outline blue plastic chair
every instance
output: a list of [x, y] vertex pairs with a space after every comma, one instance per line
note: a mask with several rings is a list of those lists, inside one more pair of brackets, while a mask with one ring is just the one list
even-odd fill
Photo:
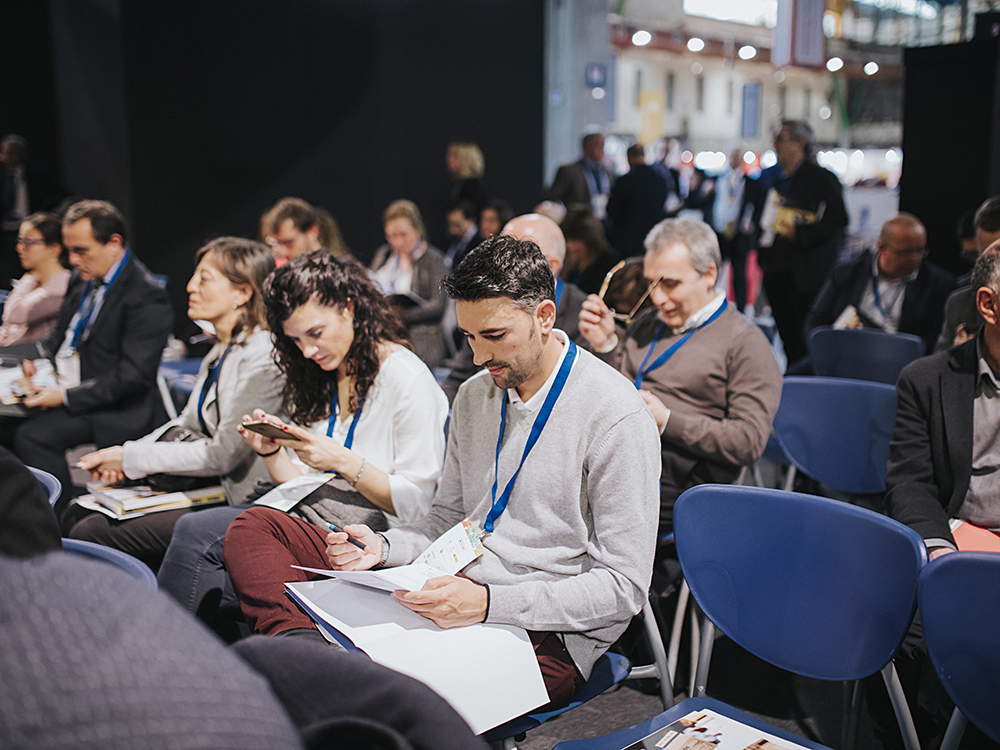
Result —
[[789, 377], [784, 380], [780, 405], [774, 421], [774, 430], [782, 449], [796, 468], [819, 482], [847, 493], [876, 493], [885, 491], [885, 476], [895, 418], [896, 392], [894, 387], [883, 384], [838, 378], [806, 377]]
[[1000, 640], [997, 636], [997, 624], [1000, 619], [1000, 554], [985, 552], [960, 552], [944, 555], [930, 563], [921, 573], [919, 583], [919, 600], [923, 630], [931, 661], [943, 686], [957, 706], [940, 750], [953, 750], [958, 746], [966, 725], [966, 717], [994, 741], [1000, 743]]
[[114, 565], [123, 570], [134, 578], [147, 584], [151, 588], [156, 590], [158, 586], [156, 577], [150, 568], [138, 559], [124, 552], [87, 541], [63, 538], [62, 547], [65, 552], [103, 561]]
[[816, 375], [873, 381], [895, 385], [902, 367], [925, 354], [925, 346], [923, 340], [917, 336], [903, 333], [892, 334], [876, 329], [835, 330], [827, 326], [814, 328], [808, 339], [808, 347], [813, 369]]
[[[609, 738], [556, 745], [563, 750], [623, 747], [691, 712], [708, 709], [750, 725], [766, 727], [745, 714], [705, 697], [705, 685], [716, 628], [743, 648], [775, 666], [803, 676], [833, 681], [856, 680], [880, 671], [888, 687], [908, 750], [919, 750], [915, 731], [891, 659], [905, 635], [914, 610], [918, 575], [926, 562], [926, 547], [916, 532], [882, 515], [838, 501], [772, 489], [725, 485], [701, 485], [683, 493], [673, 509], [678, 557], [694, 598], [705, 615], [695, 695], [652, 720], [615, 734], [613, 744], [604, 743]], [[822, 747], [770, 726], [767, 732], [813, 748]]]
[[32, 467], [27, 467], [34, 476], [45, 493], [53, 508], [61, 495], [62, 489], [60, 481], [53, 475], [43, 470]]
[[503, 748], [514, 748], [516, 744], [514, 738], [541, 725], [546, 721], [573, 709], [591, 700], [628, 677], [632, 666], [626, 657], [606, 651], [595, 663], [590, 677], [581, 690], [575, 695], [567, 706], [556, 710], [530, 713], [513, 719], [482, 734], [481, 737], [488, 743], [502, 744]]

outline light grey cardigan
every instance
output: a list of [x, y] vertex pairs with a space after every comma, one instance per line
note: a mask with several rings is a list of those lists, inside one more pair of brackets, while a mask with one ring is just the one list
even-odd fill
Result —
[[202, 361], [197, 382], [188, 403], [178, 417], [138, 440], [123, 443], [123, 470], [127, 477], [135, 479], [158, 472], [190, 476], [220, 476], [229, 504], [238, 504], [244, 500], [259, 480], [270, 480], [264, 464], [252, 451], [237, 431], [243, 417], [258, 407], [272, 414], [281, 414], [281, 390], [285, 379], [272, 358], [273, 349], [270, 332], [259, 329], [231, 348], [216, 380], [208, 390], [202, 412], [211, 438], [190, 442], [155, 442], [168, 427], [176, 425], [205, 433], [198, 419], [198, 400], [210, 366], [222, 353], [223, 347], [217, 344]]
[[[582, 348], [542, 434], [519, 472], [508, 506], [484, 540], [486, 552], [462, 571], [473, 580], [490, 586], [488, 622], [517, 625], [527, 630], [563, 633], [566, 647], [583, 676], [588, 679], [593, 663], [621, 634], [646, 599], [651, 576], [659, 506], [659, 437], [655, 422], [631, 382]], [[481, 528], [490, 508], [502, 400], [506, 397], [484, 370], [462, 385], [455, 400], [445, 464], [434, 503], [427, 516], [416, 524], [388, 530], [390, 566], [410, 562], [434, 539], [467, 516]], [[527, 414], [508, 403], [506, 428], [499, 460], [499, 494], [518, 467], [536, 413]]]

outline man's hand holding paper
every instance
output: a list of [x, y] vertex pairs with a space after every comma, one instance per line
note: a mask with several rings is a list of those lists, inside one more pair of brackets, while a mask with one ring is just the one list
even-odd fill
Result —
[[461, 627], [483, 622], [486, 616], [487, 606], [487, 588], [469, 579], [455, 576], [442, 576], [428, 580], [419, 591], [394, 591], [392, 596], [396, 601], [432, 621], [441, 628]]

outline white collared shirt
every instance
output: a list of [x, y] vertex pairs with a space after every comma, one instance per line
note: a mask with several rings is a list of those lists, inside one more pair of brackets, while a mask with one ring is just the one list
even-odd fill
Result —
[[567, 344], [568, 338], [564, 332], [558, 329], [553, 329], [553, 333], [562, 345], [562, 351], [552, 371], [543, 385], [526, 402], [521, 399], [517, 392], [516, 388], [507, 389], [510, 403], [522, 413], [532, 413], [537, 411], [542, 405], [552, 387], [569, 349]]
[[[81, 335], [81, 341], [86, 339], [100, 312], [107, 292], [109, 283], [126, 259], [127, 249], [102, 278], [104, 282], [97, 291], [97, 296], [93, 311], [90, 317], [86, 328]], [[60, 349], [60, 354], [71, 347], [74, 333], [78, 322], [86, 306], [81, 304], [67, 326], [63, 343]]]
[[[906, 287], [910, 282], [914, 281], [919, 273], [919, 268], [907, 276], [893, 280], [888, 280], [882, 277], [878, 268], [878, 254], [876, 253], [872, 262], [872, 282], [867, 285], [858, 306], [859, 312], [872, 322], [881, 324], [882, 329], [890, 333], [897, 333], [901, 316]], [[879, 295], [885, 314], [876, 306], [873, 283], [878, 283]]]
[[682, 326], [673, 329], [674, 334], [684, 333], [698, 327], [710, 318], [722, 305], [726, 298], [725, 292], [717, 289], [714, 297], [710, 302], [687, 318]]

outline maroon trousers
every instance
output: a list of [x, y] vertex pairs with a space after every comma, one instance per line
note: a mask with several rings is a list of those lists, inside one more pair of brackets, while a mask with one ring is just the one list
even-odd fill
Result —
[[[326, 553], [326, 538], [329, 532], [299, 518], [265, 507], [255, 507], [244, 512], [230, 525], [225, 537], [224, 548], [225, 563], [246, 621], [253, 632], [274, 635], [288, 630], [304, 628], [315, 629], [315, 623], [285, 593], [284, 582], [314, 580], [316, 576], [290, 566], [295, 565], [317, 568], [329, 568]], [[551, 709], [565, 705], [582, 686], [584, 681], [556, 633], [529, 632], [551, 702], [544, 708]]]

